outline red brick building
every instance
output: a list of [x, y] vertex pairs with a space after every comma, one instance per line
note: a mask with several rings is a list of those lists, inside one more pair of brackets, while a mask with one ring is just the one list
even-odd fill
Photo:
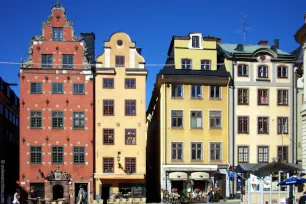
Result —
[[33, 37], [29, 49], [29, 56], [26, 62], [22, 63], [19, 74], [20, 80], [20, 180], [26, 191], [30, 191], [30, 186], [35, 186], [39, 197], [54, 200], [61, 198], [69, 199], [71, 204], [76, 202], [80, 185], [88, 190], [88, 200], [93, 196], [93, 150], [94, 146], [93, 131], [93, 78], [90, 65], [94, 60], [94, 43], [95, 37], [93, 33], [81, 33], [82, 37], [75, 36], [73, 24], [68, 20], [65, 14], [65, 9], [58, 1], [51, 9], [51, 14], [47, 21], [43, 22], [42, 35]]

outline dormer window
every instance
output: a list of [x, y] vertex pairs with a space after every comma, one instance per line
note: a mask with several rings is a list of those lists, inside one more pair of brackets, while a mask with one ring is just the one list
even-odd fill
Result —
[[181, 62], [181, 68], [184, 69], [192, 69], [192, 60], [190, 59], [182, 59]]
[[54, 41], [63, 41], [63, 28], [53, 28], [52, 35], [53, 33], [52, 37]]
[[200, 43], [199, 38], [200, 40], [199, 36], [192, 36], [192, 47], [195, 48], [199, 48], [200, 47]]

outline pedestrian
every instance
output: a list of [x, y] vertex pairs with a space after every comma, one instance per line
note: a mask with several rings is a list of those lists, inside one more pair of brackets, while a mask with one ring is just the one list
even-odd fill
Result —
[[20, 196], [20, 190], [21, 189], [17, 188], [15, 194], [14, 195], [14, 199], [12, 203], [15, 204], [20, 204], [20, 200], [19, 202]]
[[36, 191], [34, 186], [31, 186], [31, 190], [28, 196], [29, 204], [37, 204], [38, 200], [37, 192]]
[[212, 187], [208, 186], [208, 188], [206, 194], [206, 202], [209, 203], [210, 203], [210, 202], [212, 198]]
[[78, 193], [78, 197], [79, 199], [78, 204], [86, 204], [87, 202], [86, 203], [87, 198], [87, 194], [83, 187], [83, 185], [80, 185], [80, 188]]
[[303, 195], [304, 196], [301, 196], [299, 200], [299, 204], [306, 204], [306, 190]]

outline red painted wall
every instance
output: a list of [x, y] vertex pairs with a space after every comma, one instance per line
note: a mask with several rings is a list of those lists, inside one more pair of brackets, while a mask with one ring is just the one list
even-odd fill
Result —
[[[62, 67], [62, 54], [74, 54], [74, 64], [83, 64], [83, 44], [80, 40], [72, 42], [72, 28], [66, 27], [66, 20], [63, 10], [52, 9], [53, 14], [49, 27], [43, 28], [44, 40], [39, 42], [35, 40], [32, 50], [32, 58], [33, 66], [29, 68], [21, 68], [20, 79], [20, 178], [20, 182], [24, 181], [26, 190], [29, 190], [30, 182], [45, 182], [39, 173], [39, 169], [47, 176], [48, 172], [56, 170], [57, 164], [51, 164], [51, 148], [53, 145], [60, 146], [64, 146], [64, 160], [65, 164], [58, 164], [61, 170], [70, 173], [74, 182], [81, 181], [91, 181], [91, 192], [93, 192], [93, 185], [92, 181], [93, 171], [93, 106], [93, 81], [80, 72], [84, 70], [54, 70]], [[72, 123], [73, 111], [85, 111], [85, 130], [72, 130]], [[43, 129], [30, 129], [30, 110], [41, 110], [43, 117]], [[30, 164], [30, 146], [42, 146], [43, 155], [42, 156], [43, 164]], [[56, 110], [64, 111], [64, 125], [65, 129], [52, 129], [52, 111]], [[73, 164], [73, 159], [72, 150], [73, 146], [85, 146], [85, 164]], [[59, 64], [50, 69], [40, 68], [41, 60], [41, 54], [53, 54], [53, 64]], [[64, 41], [58, 42], [52, 42], [52, 27], [64, 27]], [[64, 83], [64, 88], [65, 94], [52, 94], [52, 82], [59, 82]], [[73, 95], [73, 83], [85, 83], [85, 95]], [[31, 82], [41, 82], [43, 94], [31, 94], [30, 91]], [[60, 16], [59, 21], [57, 20], [56, 16]], [[77, 68], [82, 68], [82, 65], [78, 65]], [[69, 104], [65, 103], [68, 98]], [[45, 103], [48, 99], [49, 104]], [[49, 138], [48, 142], [45, 137]], [[71, 139], [68, 142], [67, 138]], [[23, 180], [22, 175], [25, 176]]]

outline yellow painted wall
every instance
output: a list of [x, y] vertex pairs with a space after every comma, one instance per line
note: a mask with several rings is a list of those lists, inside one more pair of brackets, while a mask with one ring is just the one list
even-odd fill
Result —
[[175, 62], [176, 68], [181, 69], [181, 59], [187, 58], [192, 59], [192, 69], [196, 70], [200, 70], [201, 69], [200, 64], [201, 64], [201, 60], [211, 60], [211, 70], [217, 70], [217, 51], [215, 50], [204, 50], [207, 49], [216, 49], [216, 42], [214, 41], [206, 41], [202, 40], [203, 48], [205, 49], [186, 49], [184, 48], [188, 48], [189, 40], [175, 40], [174, 45], [176, 47], [174, 52], [175, 56]]
[[[111, 75], [101, 74], [104, 71], [97, 71], [98, 74], [96, 78], [96, 125], [96, 169], [95, 173], [103, 173], [103, 157], [114, 157], [114, 167], [115, 174], [125, 174], [122, 170], [118, 168], [117, 154], [120, 150], [121, 154], [121, 158], [120, 162], [124, 168], [125, 166], [125, 157], [136, 157], [136, 174], [146, 174], [146, 134], [145, 130], [146, 124], [146, 75], [126, 75], [126, 68], [129, 68], [130, 52], [130, 48], [136, 45], [132, 42], [127, 34], [123, 33], [117, 33], [111, 36], [110, 42], [105, 42], [105, 47], [111, 47], [110, 54], [111, 64], [115, 64], [115, 55], [124, 55], [125, 57], [126, 67], [115, 67], [116, 74]], [[103, 99], [114, 99], [114, 116], [103, 116]], [[114, 145], [103, 145], [103, 128], [109, 128], [114, 129]], [[136, 116], [125, 116], [125, 100], [128, 99], [136, 100]], [[125, 129], [136, 129], [136, 145], [125, 145]], [[114, 78], [114, 89], [103, 89], [103, 78]], [[136, 89], [125, 89], [125, 78], [136, 78]], [[144, 62], [144, 59], [139, 54], [135, 53], [135, 65], [139, 66], [139, 62]], [[104, 65], [105, 58], [104, 53], [97, 58], [97, 62], [102, 62], [102, 68]], [[123, 46], [118, 48], [116, 42], [120, 39], [124, 41]], [[100, 180], [96, 184], [97, 194], [99, 191]], [[117, 183], [117, 181], [108, 181], [111, 183]], [[119, 190], [117, 189], [113, 189], [113, 193]], [[132, 175], [126, 175], [127, 178]]]
[[[290, 127], [291, 123], [290, 112], [290, 106], [279, 106], [277, 104], [277, 89], [284, 89], [288, 90], [289, 97], [288, 98], [290, 104], [290, 91], [288, 86], [276, 86], [270, 83], [265, 86], [256, 86], [257, 72], [257, 66], [261, 64], [269, 65], [269, 77], [272, 81], [272, 67], [273, 67], [271, 62], [260, 63], [238, 62], [237, 65], [242, 64], [248, 64], [249, 68], [253, 68], [253, 79], [255, 82], [251, 86], [245, 85], [247, 86], [236, 85], [236, 92], [239, 88], [245, 88], [249, 89], [249, 105], [240, 105], [236, 105], [235, 110], [236, 108], [235, 129], [236, 133], [235, 160], [237, 165], [237, 146], [242, 145], [249, 146], [249, 163], [258, 163], [257, 152], [257, 146], [264, 145], [269, 145], [269, 162], [272, 162], [272, 159], [277, 157], [277, 146], [282, 146], [282, 135], [277, 134], [277, 117], [288, 117], [288, 134], [284, 134], [283, 139], [283, 144], [287, 146], [289, 151], [288, 158], [292, 157], [291, 156], [290, 143]], [[257, 125], [257, 118], [262, 116], [265, 117], [269, 117], [269, 134], [258, 134]], [[238, 134], [238, 116], [249, 116], [249, 134]], [[258, 105], [257, 97], [257, 93], [258, 89], [269, 89], [269, 106], [262, 106]], [[276, 76], [276, 83], [290, 83], [290, 77], [291, 72], [289, 63], [287, 64], [288, 68], [288, 79], [278, 79]], [[250, 82], [251, 78], [249, 73], [249, 77], [239, 77], [236, 70], [235, 78], [236, 82]], [[237, 104], [238, 97], [237, 91], [235, 95], [235, 103]], [[275, 70], [278, 64], [275, 64]], [[274, 72], [275, 77], [277, 73], [278, 72]]]
[[[228, 92], [228, 86], [222, 86], [222, 100], [209, 100], [209, 86], [202, 86], [203, 100], [195, 99], [190, 99], [190, 85], [184, 85], [184, 99], [171, 99], [171, 87], [166, 88], [166, 97], [164, 93], [164, 84], [161, 88], [162, 91], [161, 104], [163, 110], [165, 106], [166, 113], [164, 114], [166, 119], [165, 130], [166, 134], [162, 135], [162, 140], [165, 139], [162, 143], [162, 148], [166, 148], [166, 164], [228, 164]], [[171, 162], [171, 142], [184, 142], [184, 162]], [[204, 160], [200, 162], [191, 161], [191, 142], [202, 142], [203, 144]], [[210, 162], [210, 142], [222, 142], [222, 161]], [[203, 129], [190, 129], [190, 110], [195, 110], [202, 111]], [[183, 129], [171, 129], [171, 110], [183, 110]], [[220, 110], [221, 112], [221, 129], [209, 129], [209, 111]], [[166, 104], [162, 104], [165, 100], [166, 100]]]

